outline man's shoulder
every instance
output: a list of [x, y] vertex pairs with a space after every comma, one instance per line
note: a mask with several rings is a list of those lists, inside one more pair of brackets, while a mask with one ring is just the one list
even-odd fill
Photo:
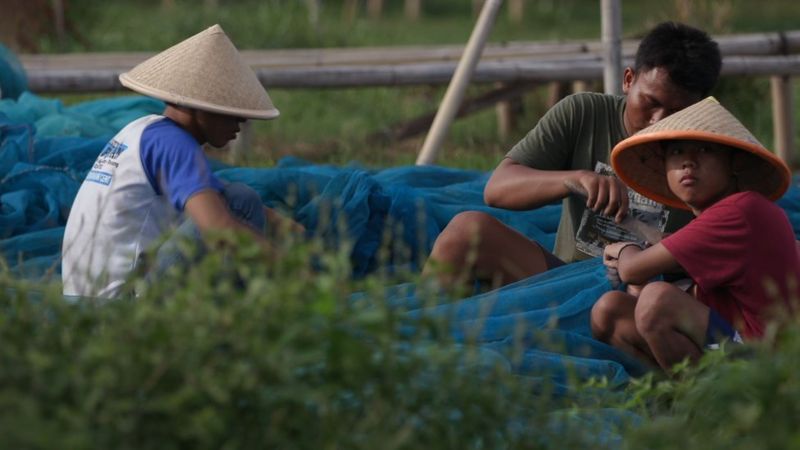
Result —
[[568, 95], [561, 101], [562, 107], [581, 108], [588, 111], [614, 109], [622, 107], [624, 104], [625, 97], [621, 96], [592, 92], [581, 92]]

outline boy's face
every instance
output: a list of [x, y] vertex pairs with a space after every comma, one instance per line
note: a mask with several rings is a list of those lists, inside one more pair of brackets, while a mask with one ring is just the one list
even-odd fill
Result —
[[698, 141], [684, 140], [680, 141], [667, 141], [664, 146], [665, 150], [665, 160], [666, 176], [669, 188], [680, 200], [684, 202], [697, 214], [736, 190], [732, 169], [732, 161], [735, 150], [720, 144]]
[[690, 92], [674, 84], [671, 80], [668, 73], [664, 68], [657, 67], [651, 69], [635, 72], [630, 68], [626, 68], [623, 77], [623, 91], [627, 96], [626, 106], [623, 118], [626, 131], [631, 135], [653, 124], [669, 115], [695, 103], [701, 99], [701, 94]]
[[195, 110], [195, 125], [197, 129], [204, 141], [215, 147], [220, 148], [235, 138], [240, 129], [240, 124], [246, 120], [239, 117], [220, 114], [199, 110]]

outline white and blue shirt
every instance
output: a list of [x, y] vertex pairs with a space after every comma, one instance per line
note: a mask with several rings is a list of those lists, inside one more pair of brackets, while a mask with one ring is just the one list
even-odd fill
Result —
[[191, 196], [205, 190], [222, 191], [222, 184], [213, 174], [208, 161], [200, 146], [191, 134], [170, 119], [159, 115], [150, 115], [133, 121], [120, 131], [102, 150], [79, 190], [67, 221], [62, 250], [62, 269], [63, 291], [64, 295], [109, 298], [117, 296], [121, 285], [137, 265], [142, 254], [162, 235], [180, 221], [185, 204]]

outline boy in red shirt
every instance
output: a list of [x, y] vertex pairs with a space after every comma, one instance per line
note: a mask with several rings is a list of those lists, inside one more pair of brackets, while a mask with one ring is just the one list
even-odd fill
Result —
[[[666, 370], [686, 358], [697, 360], [705, 348], [716, 345], [722, 337], [734, 340], [760, 338], [763, 334], [768, 312], [776, 305], [795, 297], [800, 268], [793, 230], [784, 212], [772, 202], [787, 190], [791, 177], [788, 167], [759, 143], [742, 124], [714, 99], [710, 97], [647, 128], [618, 144], [612, 152], [611, 161], [616, 174], [630, 187], [645, 196], [663, 204], [691, 210], [696, 218], [682, 229], [645, 249], [634, 243], [623, 242], [605, 246], [604, 263], [611, 274], [628, 284], [643, 285], [637, 297], [624, 291], [611, 291], [602, 296], [592, 309], [591, 324], [594, 337]], [[647, 282], [659, 274], [684, 270], [695, 284], [687, 291], [664, 281]]]

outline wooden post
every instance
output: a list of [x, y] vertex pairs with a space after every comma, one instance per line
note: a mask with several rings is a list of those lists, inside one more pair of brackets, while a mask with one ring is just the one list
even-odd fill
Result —
[[[495, 107], [497, 117], [498, 133], [498, 138], [501, 140], [506, 140], [510, 135], [516, 126], [518, 116], [517, 113], [521, 108], [521, 99], [518, 97], [498, 102]], [[510, 86], [506, 83], [496, 83], [495, 86], [498, 89], [506, 89]]]
[[345, 0], [343, 4], [343, 18], [346, 23], [350, 23], [354, 21], [358, 14], [358, 0]]
[[404, 9], [405, 16], [407, 20], [415, 21], [419, 19], [421, 11], [421, 0], [405, 0]]
[[562, 99], [568, 95], [569, 95], [569, 83], [562, 81], [555, 81], [549, 83], [548, 88], [547, 103], [546, 105], [547, 109], [551, 108]]
[[485, 0], [472, 0], [472, 3], [473, 15], [477, 16], [480, 12], [484, 6]]
[[484, 47], [499, 8], [502, 4], [502, 0], [486, 0], [480, 15], [471, 35], [443, 99], [442, 104], [436, 116], [416, 161], [417, 165], [431, 164], [434, 160], [440, 146], [462, 102], [464, 93], [474, 71]]
[[66, 26], [64, 6], [63, 0], [52, 0], [52, 5], [57, 39], [59, 48], [63, 50], [66, 46]]
[[572, 83], [572, 92], [575, 93], [585, 92], [590, 91], [589, 82], [586, 80], [574, 80]]
[[609, 94], [620, 95], [622, 90], [621, 43], [621, 9], [620, 0], [601, 0], [602, 32], [602, 40], [604, 48], [604, 71], [603, 76], [605, 93]]
[[367, 10], [368, 16], [372, 19], [380, 19], [382, 15], [383, 5], [383, 0], [367, 0]]
[[511, 23], [519, 24], [523, 22], [524, 14], [524, 0], [509, 0], [509, 7], [508, 9], [509, 19]]
[[787, 75], [777, 75], [770, 78], [771, 85], [773, 125], [775, 148], [776, 154], [792, 168], [795, 162], [794, 151], [794, 140], [793, 95], [792, 91], [791, 78]]
[[306, 0], [306, 6], [307, 4], [309, 22], [312, 27], [318, 32], [319, 21], [320, 3], [321, 0]]

